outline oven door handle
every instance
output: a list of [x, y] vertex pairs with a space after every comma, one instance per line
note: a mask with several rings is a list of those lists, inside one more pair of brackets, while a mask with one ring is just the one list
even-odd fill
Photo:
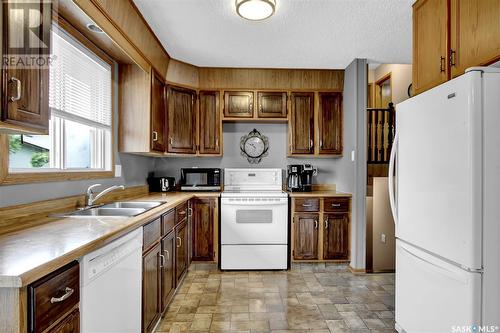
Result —
[[288, 201], [261, 201], [263, 200], [257, 201], [227, 201], [223, 200], [220, 204], [227, 206], [278, 206], [287, 205]]

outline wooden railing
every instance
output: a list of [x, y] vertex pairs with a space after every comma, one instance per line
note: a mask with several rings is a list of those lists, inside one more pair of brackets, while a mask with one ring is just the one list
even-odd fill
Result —
[[371, 108], [367, 109], [367, 132], [368, 140], [367, 159], [368, 163], [376, 164], [379, 163], [388, 163], [395, 133], [395, 111], [393, 103], [389, 103], [389, 108], [383, 109]]

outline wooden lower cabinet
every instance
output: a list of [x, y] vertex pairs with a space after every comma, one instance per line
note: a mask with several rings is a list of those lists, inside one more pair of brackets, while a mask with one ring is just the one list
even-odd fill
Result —
[[77, 309], [76, 309], [72, 312], [57, 325], [53, 328], [46, 333], [79, 333], [80, 331], [80, 315], [78, 307]]
[[161, 315], [161, 306], [159, 297], [161, 289], [160, 281], [161, 273], [160, 261], [161, 247], [160, 242], [143, 255], [143, 281], [142, 286], [143, 290], [142, 294], [143, 296], [142, 304], [142, 325], [143, 331], [148, 333], [152, 331]]
[[199, 261], [213, 261], [214, 249], [214, 212], [216, 200], [211, 198], [201, 199], [191, 199], [192, 213], [192, 259]]
[[345, 259], [345, 260], [349, 258], [349, 217], [348, 213], [325, 213], [324, 218], [323, 247], [323, 259]]
[[184, 219], [184, 221], [178, 224], [175, 229], [176, 241], [176, 280], [178, 284], [182, 279], [187, 270], [188, 262], [188, 238], [187, 219]]
[[315, 261], [319, 262], [326, 261], [348, 261], [350, 258], [350, 197], [298, 197], [293, 199], [292, 210], [293, 221], [292, 234], [292, 260], [297, 261]]
[[176, 232], [172, 231], [164, 237], [161, 242], [161, 253], [162, 258], [161, 265], [161, 307], [163, 313], [165, 311], [175, 291], [176, 284], [175, 273], [174, 259], [175, 253], [175, 233]]
[[299, 213], [300, 214], [295, 214], [293, 222], [294, 239], [293, 252], [293, 258], [301, 260], [308, 259], [318, 259], [318, 236], [319, 214]]

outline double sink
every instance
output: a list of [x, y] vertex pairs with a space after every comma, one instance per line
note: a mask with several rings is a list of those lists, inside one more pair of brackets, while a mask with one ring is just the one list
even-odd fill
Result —
[[127, 201], [125, 202], [115, 202], [96, 207], [91, 207], [83, 209], [78, 210], [68, 213], [61, 215], [64, 217], [76, 217], [80, 216], [85, 217], [133, 217], [139, 215], [164, 203], [165, 202], [147, 201]]

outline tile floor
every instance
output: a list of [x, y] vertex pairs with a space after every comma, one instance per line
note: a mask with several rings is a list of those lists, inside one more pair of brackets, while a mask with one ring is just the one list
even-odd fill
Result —
[[394, 274], [360, 275], [352, 275], [345, 266], [333, 265], [327, 266], [295, 265], [292, 270], [285, 272], [221, 272], [192, 266], [156, 332], [305, 332], [368, 332], [394, 332]]

